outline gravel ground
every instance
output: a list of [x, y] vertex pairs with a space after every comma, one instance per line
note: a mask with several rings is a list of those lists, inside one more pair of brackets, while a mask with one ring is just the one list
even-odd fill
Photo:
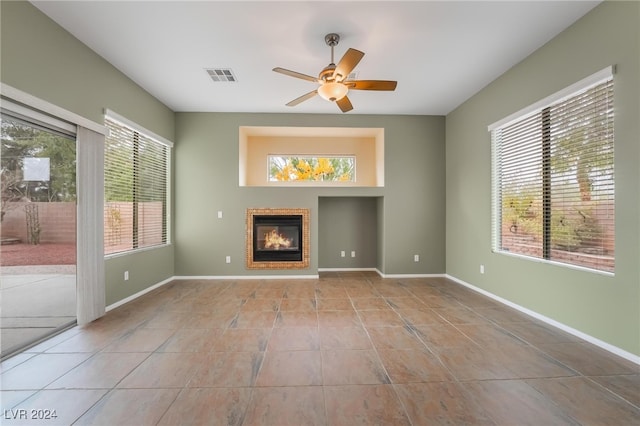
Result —
[[8, 244], [0, 246], [0, 266], [46, 265], [75, 265], [76, 261], [76, 249], [75, 244], [41, 244], [37, 245], [21, 244]]

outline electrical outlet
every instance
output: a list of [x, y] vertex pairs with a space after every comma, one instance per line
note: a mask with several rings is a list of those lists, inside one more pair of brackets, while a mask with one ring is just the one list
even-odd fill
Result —
[[416, 254], [414, 256], [414, 262], [419, 262], [419, 256], [420, 255]]
[[231, 256], [226, 256], [225, 262], [228, 264], [231, 263]]
[[129, 271], [124, 271], [124, 280], [127, 281], [129, 280]]
[[480, 267], [480, 273], [483, 274], [485, 273], [485, 270], [484, 265], [481, 264]]
[[355, 251], [351, 251], [351, 257], [354, 258], [356, 257], [356, 253]]
[[346, 255], [345, 251], [341, 251], [340, 254], [341, 257], [345, 257]]
[[218, 211], [217, 214], [218, 219], [222, 219], [223, 215], [223, 212], [222, 211]]

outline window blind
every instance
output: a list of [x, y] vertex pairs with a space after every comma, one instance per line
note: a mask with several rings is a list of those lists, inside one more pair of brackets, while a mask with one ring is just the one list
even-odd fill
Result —
[[105, 253], [110, 254], [165, 244], [167, 243], [168, 173], [169, 169], [170, 147], [141, 132], [107, 116], [105, 123], [110, 132], [105, 142]]
[[614, 271], [614, 138], [613, 79], [610, 75], [554, 102], [540, 107], [508, 122], [492, 128], [493, 195], [493, 251], [507, 252], [581, 267], [610, 272]]

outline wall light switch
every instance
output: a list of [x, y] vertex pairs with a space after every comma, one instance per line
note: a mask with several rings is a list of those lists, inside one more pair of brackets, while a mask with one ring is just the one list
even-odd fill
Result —
[[223, 217], [223, 213], [222, 211], [218, 211], [217, 214], [218, 219], [221, 219]]
[[129, 280], [129, 271], [124, 271], [124, 280], [127, 281]]
[[484, 265], [481, 264], [480, 267], [480, 273], [483, 274], [484, 274], [485, 270]]
[[340, 254], [341, 257], [345, 257], [346, 255], [345, 251], [341, 251]]
[[356, 257], [356, 253], [355, 251], [351, 251], [351, 257], [354, 258]]
[[231, 263], [231, 256], [226, 256], [225, 262], [228, 264]]
[[414, 256], [414, 262], [419, 262], [420, 258], [419, 260], [419, 256], [420, 255], [416, 254]]

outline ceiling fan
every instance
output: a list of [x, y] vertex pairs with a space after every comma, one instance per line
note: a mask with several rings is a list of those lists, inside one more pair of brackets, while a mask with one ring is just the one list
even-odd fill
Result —
[[340, 35], [333, 33], [325, 35], [325, 43], [331, 47], [331, 63], [320, 72], [318, 78], [279, 67], [274, 68], [273, 71], [293, 77], [321, 84], [318, 88], [295, 99], [285, 105], [290, 106], [295, 106], [317, 95], [331, 102], [335, 102], [343, 113], [354, 109], [347, 95], [349, 90], [361, 90], [394, 91], [397, 85], [397, 81], [379, 80], [348, 80], [347, 78], [365, 54], [361, 51], [349, 48], [337, 64], [334, 63], [334, 48], [340, 40]]

